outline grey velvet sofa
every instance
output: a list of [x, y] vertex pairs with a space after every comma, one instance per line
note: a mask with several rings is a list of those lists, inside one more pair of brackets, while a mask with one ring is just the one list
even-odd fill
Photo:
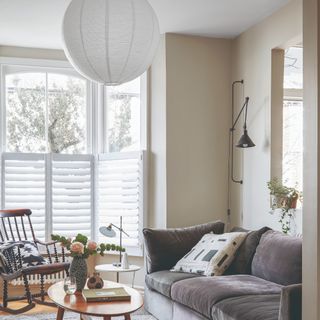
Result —
[[[218, 234], [224, 233], [224, 224], [220, 221], [187, 228], [162, 230], [144, 229], [147, 274], [145, 280], [145, 309], [155, 316], [158, 320], [203, 320], [207, 319], [218, 320], [301, 320], [302, 239], [287, 236], [266, 227], [256, 231], [249, 231], [232, 264], [223, 276], [205, 277], [193, 274], [174, 272], [169, 271], [201, 238], [205, 234], [212, 231]], [[231, 231], [245, 231], [239, 227]]]

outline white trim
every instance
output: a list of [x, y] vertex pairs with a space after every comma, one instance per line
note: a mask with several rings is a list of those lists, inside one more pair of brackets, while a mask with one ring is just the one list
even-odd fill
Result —
[[53, 183], [52, 178], [52, 163], [53, 159], [52, 154], [46, 154], [45, 157], [45, 192], [45, 204], [46, 202], [45, 211], [45, 229], [46, 241], [50, 241], [50, 235], [52, 234], [53, 226], [53, 219], [52, 200], [53, 202], [52, 195], [52, 187]]
[[27, 66], [40, 67], [65, 68], [72, 69], [74, 70], [71, 65], [68, 61], [43, 59], [20, 58], [10, 57], [0, 57], [0, 64], [3, 64], [15, 66]]

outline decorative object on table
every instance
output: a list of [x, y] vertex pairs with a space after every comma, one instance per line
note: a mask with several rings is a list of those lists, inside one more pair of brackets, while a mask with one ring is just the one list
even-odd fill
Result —
[[87, 287], [90, 289], [102, 289], [104, 284], [103, 280], [100, 276], [100, 274], [99, 272], [95, 272], [94, 271], [93, 276], [89, 277], [88, 281], [87, 282]]
[[294, 219], [295, 217], [295, 212], [297, 205], [298, 200], [302, 201], [302, 193], [295, 188], [283, 185], [281, 181], [276, 177], [272, 178], [267, 184], [268, 188], [270, 192], [271, 211], [272, 215], [277, 209], [281, 209], [279, 219], [283, 233], [288, 234], [293, 229], [292, 227], [295, 223]]
[[193, 273], [210, 277], [223, 275], [233, 261], [237, 250], [247, 236], [247, 232], [233, 232], [229, 233], [225, 233], [220, 235], [212, 233], [205, 234], [195, 246], [175, 264], [171, 271], [178, 272]]
[[[0, 210], [0, 222], [1, 226], [0, 235], [0, 264], [1, 269], [0, 276], [3, 282], [3, 301], [0, 305], [0, 311], [17, 315], [25, 312], [35, 307], [35, 303], [43, 304], [51, 306], [54, 305], [45, 299], [47, 294], [45, 288], [45, 280], [47, 275], [51, 275], [64, 273], [68, 275], [69, 263], [65, 261], [64, 247], [59, 251], [56, 242], [43, 242], [37, 239], [31, 220], [32, 211], [28, 209], [12, 209], [10, 210]], [[25, 294], [17, 296], [9, 295], [11, 288], [8, 283], [15, 284], [24, 284]], [[39, 279], [40, 289], [38, 292], [31, 292], [29, 281], [35, 279]], [[9, 301], [18, 301], [23, 299], [27, 304], [18, 309], [14, 309], [9, 305]], [[40, 248], [44, 250], [47, 254], [47, 260], [42, 256]]]
[[[100, 233], [107, 237], [113, 238], [116, 237], [116, 233], [114, 229], [112, 228], [116, 228], [120, 233], [120, 247], [122, 247], [122, 238], [124, 233], [127, 237], [130, 237], [124, 230], [122, 226], [123, 222], [123, 218], [124, 217], [120, 216], [120, 227], [117, 226], [112, 223], [110, 223], [108, 227], [104, 226], [100, 227], [99, 229]], [[119, 263], [114, 263], [114, 266], [118, 266], [119, 267], [121, 266], [122, 256], [122, 252], [123, 251], [119, 250]]]
[[128, 257], [127, 253], [125, 252], [122, 257], [121, 265], [122, 269], [127, 269], [129, 268], [129, 264]]
[[75, 277], [71, 276], [64, 278], [64, 290], [67, 295], [71, 295], [75, 293], [76, 291], [76, 281]]
[[151, 64], [157, 49], [160, 38], [159, 23], [156, 15], [153, 9], [150, 5], [147, 0], [141, 0], [137, 1], [127, 0], [116, 1], [108, 0], [73, 0], [67, 9], [63, 21], [63, 34], [64, 50], [68, 59], [77, 71], [85, 77], [97, 82], [107, 85], [118, 85], [133, 80], [145, 72]]
[[61, 246], [67, 249], [70, 253], [73, 258], [70, 269], [70, 275], [75, 277], [76, 279], [77, 292], [81, 292], [85, 286], [87, 278], [87, 265], [86, 260], [89, 256], [99, 254], [103, 257], [105, 252], [111, 250], [116, 251], [120, 251], [124, 250], [121, 246], [117, 246], [113, 244], [106, 244], [102, 243], [98, 245], [95, 241], [90, 241], [85, 235], [79, 234], [73, 239], [58, 235], [51, 235], [52, 240], [60, 242]]
[[86, 300], [86, 302], [102, 302], [123, 301], [130, 301], [131, 297], [123, 287], [119, 287], [115, 288], [110, 288], [95, 290], [97, 289], [87, 289], [83, 290], [83, 295]]

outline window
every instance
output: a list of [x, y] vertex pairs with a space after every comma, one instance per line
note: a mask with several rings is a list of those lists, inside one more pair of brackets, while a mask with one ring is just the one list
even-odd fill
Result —
[[[141, 235], [143, 220], [143, 190], [144, 172], [146, 77], [143, 76], [129, 83], [116, 87], [102, 87], [83, 78], [65, 63], [52, 62], [50, 66], [44, 66], [46, 62], [26, 60], [18, 63], [1, 63], [1, 87], [4, 93], [1, 103], [2, 121], [2, 130], [0, 136], [2, 142], [1, 181], [1, 207], [6, 208], [29, 207], [33, 212], [32, 219], [37, 237], [49, 240], [52, 233], [57, 233], [67, 236], [73, 236], [78, 232], [100, 241], [111, 242], [97, 232], [99, 227], [110, 223], [119, 224], [120, 216], [123, 216], [123, 227], [131, 237], [124, 239], [124, 245], [129, 246], [129, 253], [141, 253]], [[118, 237], [111, 240], [118, 244]], [[93, 143], [92, 136], [97, 137]]]
[[87, 149], [86, 97], [87, 81], [76, 76], [65, 74], [52, 73], [40, 70], [35, 72], [34, 68], [29, 71], [18, 72], [19, 68], [11, 67], [5, 68], [6, 118], [6, 151], [11, 152], [43, 152], [79, 154], [80, 153], [86, 153]]
[[283, 161], [282, 166], [283, 182], [289, 186], [296, 187], [301, 191], [303, 188], [302, 172], [303, 160], [303, 63], [303, 49], [300, 47], [290, 47], [285, 53], [284, 87], [283, 120]]

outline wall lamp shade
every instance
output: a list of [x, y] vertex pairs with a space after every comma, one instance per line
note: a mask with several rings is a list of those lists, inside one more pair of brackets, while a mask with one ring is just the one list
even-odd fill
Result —
[[236, 146], [236, 147], [241, 148], [247, 148], [254, 147], [255, 145], [251, 139], [248, 135], [247, 131], [245, 128], [244, 133], [239, 140]]
[[65, 53], [69, 61], [80, 74], [89, 79], [105, 85], [118, 85], [135, 79], [146, 71], [152, 62], [160, 40], [160, 34], [157, 16], [147, 0], [72, 0], [64, 16], [62, 29], [64, 48]]

